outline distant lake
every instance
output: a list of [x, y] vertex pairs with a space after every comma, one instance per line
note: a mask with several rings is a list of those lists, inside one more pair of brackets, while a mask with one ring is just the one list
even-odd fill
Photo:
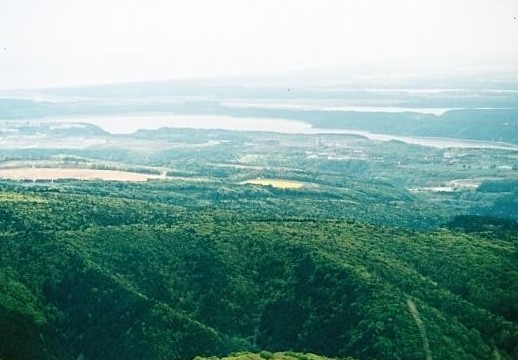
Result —
[[76, 118], [57, 121], [76, 122], [82, 122], [95, 125], [112, 134], [130, 134], [140, 130], [151, 130], [165, 128], [217, 129], [239, 131], [251, 131], [274, 132], [290, 134], [312, 134], [316, 133], [310, 124], [299, 121], [280, 119], [256, 118], [203, 115], [166, 115], [122, 116], [116, 116]]
[[441, 115], [448, 111], [462, 109], [460, 108], [422, 108], [400, 107], [372, 106], [355, 106], [335, 104], [331, 103], [319, 102], [312, 103], [307, 101], [303, 103], [292, 102], [288, 103], [276, 102], [250, 102], [236, 101], [234, 102], [222, 102], [222, 105], [232, 108], [274, 109], [279, 110], [301, 110], [310, 111], [314, 110], [321, 111], [349, 112], [353, 111], [358, 112], [377, 112], [394, 113], [409, 112], [425, 114]]
[[130, 134], [140, 130], [151, 130], [163, 128], [217, 129], [223, 130], [244, 131], [274, 132], [288, 134], [306, 134], [310, 135], [321, 134], [346, 134], [359, 135], [375, 141], [389, 141], [394, 140], [412, 144], [442, 148], [454, 147], [461, 148], [490, 148], [495, 149], [518, 150], [518, 146], [512, 144], [458, 139], [408, 136], [372, 133], [367, 131], [346, 129], [329, 129], [313, 128], [311, 124], [300, 121], [281, 119], [255, 118], [220, 116], [174, 115], [165, 116], [161, 115], [149, 115], [145, 116], [119, 116], [76, 118], [53, 120], [46, 121], [60, 122], [87, 123], [95, 125], [112, 134]]

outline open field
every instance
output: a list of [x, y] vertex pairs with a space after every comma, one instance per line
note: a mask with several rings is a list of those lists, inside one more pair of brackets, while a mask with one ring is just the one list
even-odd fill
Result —
[[253, 179], [243, 182], [243, 184], [248, 184], [268, 186], [272, 186], [277, 188], [290, 189], [296, 189], [301, 188], [306, 185], [305, 184], [301, 182], [289, 180], [275, 179], [271, 179], [263, 178], [265, 179], [258, 178], [260, 179]]
[[140, 182], [152, 179], [164, 178], [163, 176], [151, 174], [133, 173], [133, 172], [109, 170], [83, 169], [71, 168], [18, 168], [14, 169], [0, 169], [0, 178], [4, 179], [21, 180], [47, 180], [68, 179], [91, 180], [104, 180], [121, 181]]

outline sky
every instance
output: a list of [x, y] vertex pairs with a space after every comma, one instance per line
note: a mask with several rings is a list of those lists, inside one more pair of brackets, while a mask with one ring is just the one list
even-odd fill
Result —
[[280, 74], [307, 69], [341, 69], [391, 65], [407, 71], [453, 71], [471, 69], [483, 71], [518, 69], [518, 0], [227, 0], [0, 0], [0, 89], [82, 85], [131, 81], [215, 77], [243, 75], [260, 76]]

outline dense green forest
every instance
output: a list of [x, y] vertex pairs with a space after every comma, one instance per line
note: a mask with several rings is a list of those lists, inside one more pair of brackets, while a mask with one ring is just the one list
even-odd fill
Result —
[[[342, 358], [379, 359], [513, 359], [518, 358], [518, 236], [516, 221], [471, 215], [460, 216], [430, 227], [384, 225], [356, 219], [321, 204], [326, 195], [310, 190], [282, 190], [256, 186], [225, 186], [217, 182], [203, 184], [154, 182], [140, 184], [64, 181], [53, 183], [1, 182], [0, 200], [0, 359], [191, 359], [197, 356], [224, 356], [232, 352], [251, 351], [261, 355], [235, 355], [240, 359], [319, 359], [311, 355], [271, 354], [282, 350]], [[486, 183], [483, 192], [505, 188], [506, 183]]]

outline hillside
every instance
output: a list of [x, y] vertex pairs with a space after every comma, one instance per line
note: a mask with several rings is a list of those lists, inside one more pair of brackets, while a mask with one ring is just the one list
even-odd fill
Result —
[[[238, 351], [292, 351], [317, 353], [323, 356], [392, 359], [423, 359], [430, 351], [434, 359], [518, 358], [518, 289], [516, 224], [511, 221], [484, 224], [480, 217], [476, 228], [464, 226], [471, 218], [459, 218], [447, 228], [423, 231], [376, 226], [336, 217], [330, 212], [318, 219], [282, 215], [282, 204], [256, 197], [256, 209], [263, 201], [272, 217], [258, 217], [251, 206], [220, 208], [216, 199], [211, 206], [187, 207], [156, 195], [153, 183], [140, 185], [138, 199], [132, 199], [132, 191], [121, 197], [116, 183], [88, 186], [80, 182], [64, 182], [53, 185], [3, 185], [0, 200], [0, 351], [1, 359], [185, 359], [200, 356], [219, 356]], [[182, 197], [187, 205], [189, 192], [170, 195]], [[251, 201], [244, 193], [237, 205]]]

